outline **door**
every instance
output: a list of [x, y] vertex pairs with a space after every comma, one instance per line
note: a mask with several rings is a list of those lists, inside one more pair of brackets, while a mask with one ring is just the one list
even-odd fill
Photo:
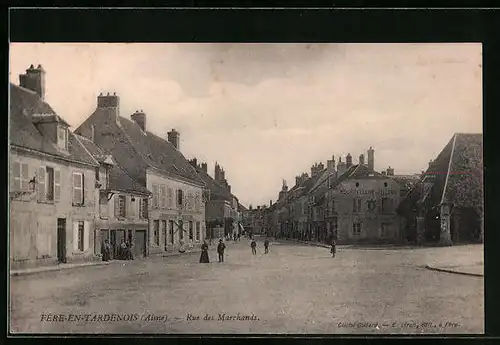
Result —
[[146, 230], [136, 230], [135, 233], [135, 238], [134, 253], [136, 257], [142, 257], [146, 256]]
[[58, 262], [61, 263], [65, 263], [67, 262], [66, 255], [66, 219], [61, 218], [57, 218], [57, 252]]

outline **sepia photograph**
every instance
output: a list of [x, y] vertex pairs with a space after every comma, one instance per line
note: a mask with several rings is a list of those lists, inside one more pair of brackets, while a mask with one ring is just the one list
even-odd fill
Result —
[[478, 43], [9, 43], [9, 201], [8, 240], [9, 332], [13, 335], [48, 334], [381, 334], [484, 334], [484, 237], [482, 44]]

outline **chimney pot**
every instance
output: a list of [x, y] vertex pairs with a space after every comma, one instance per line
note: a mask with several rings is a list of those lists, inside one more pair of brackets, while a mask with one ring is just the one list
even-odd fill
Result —
[[30, 66], [30, 69], [34, 69], [34, 65], [32, 63]]
[[45, 72], [41, 69], [34, 69], [33, 65], [30, 65], [30, 68], [26, 70], [26, 73], [19, 75], [19, 82], [20, 86], [30, 90], [36, 92], [41, 99], [44, 100], [45, 94]]
[[131, 119], [140, 127], [143, 132], [147, 131], [146, 130], [146, 114], [145, 114], [142, 112], [136, 111], [135, 113], [131, 115]]

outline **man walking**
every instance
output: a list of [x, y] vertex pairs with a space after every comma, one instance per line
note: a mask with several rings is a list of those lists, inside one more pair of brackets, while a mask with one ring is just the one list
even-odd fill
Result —
[[264, 242], [265, 254], [268, 254], [269, 250], [269, 241], [267, 237]]
[[256, 255], [256, 243], [255, 239], [252, 238], [251, 244], [252, 252], [253, 255]]
[[331, 248], [330, 252], [331, 252], [333, 258], [335, 258], [336, 252], [336, 244], [335, 240], [332, 240]]
[[219, 260], [219, 262], [224, 262], [224, 251], [226, 247], [221, 238], [219, 241], [219, 243], [217, 249]]

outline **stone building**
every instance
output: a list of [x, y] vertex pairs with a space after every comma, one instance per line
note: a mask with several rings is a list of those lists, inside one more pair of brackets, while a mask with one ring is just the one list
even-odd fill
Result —
[[45, 73], [40, 64], [37, 69], [32, 66], [20, 78], [20, 86], [10, 84], [10, 114], [9, 172], [10, 220], [9, 224], [10, 238], [10, 264], [11, 268], [49, 264], [63, 263], [96, 259], [94, 251], [94, 217], [98, 196], [95, 186], [95, 169], [99, 166], [69, 129], [69, 125], [44, 101]]
[[484, 215], [483, 162], [482, 157], [483, 151], [482, 134], [456, 133], [435, 159], [430, 161], [428, 169], [422, 174], [422, 178], [411, 190], [398, 207], [398, 212], [404, 220], [408, 239], [418, 243], [427, 243], [432, 242], [446, 245], [462, 242], [482, 242], [484, 234]]
[[365, 165], [356, 164], [349, 167], [343, 174], [338, 177], [325, 194], [325, 221], [327, 225], [328, 237], [335, 239], [339, 243], [372, 242], [401, 242], [400, 220], [395, 211], [400, 199], [400, 185], [395, 180], [374, 171]]
[[241, 230], [240, 223], [241, 221], [238, 198], [231, 193], [231, 187], [228, 183], [224, 171], [216, 161], [214, 179], [207, 173], [207, 163], [198, 164], [197, 158], [193, 158], [189, 163], [195, 168], [205, 185], [205, 212], [207, 232], [207, 237], [214, 239], [221, 238], [229, 234], [238, 234]]
[[95, 142], [106, 154], [110, 154], [130, 177], [151, 192], [151, 197], [148, 203], [149, 231], [147, 238], [149, 254], [158, 254], [175, 251], [182, 246], [191, 247], [203, 241], [205, 234], [205, 207], [202, 195], [205, 186], [194, 168], [182, 154], [180, 150], [180, 134], [174, 129], [167, 133], [167, 140], [154, 134], [147, 130], [147, 115], [142, 111], [137, 111], [128, 118], [120, 116], [119, 96], [107, 94], [99, 95], [97, 99], [97, 109], [74, 131], [78, 134], [88, 137], [93, 136]]
[[[118, 258], [120, 243], [124, 241], [132, 244], [132, 251], [135, 257], [147, 256], [148, 200], [151, 194], [146, 188], [135, 181], [117, 164], [113, 157], [104, 153], [91, 139], [74, 134], [77, 138], [100, 165], [95, 174], [96, 178], [96, 185], [99, 195], [98, 207], [95, 217], [95, 253], [102, 253], [104, 241], [108, 240], [113, 250], [113, 257]], [[166, 229], [166, 225], [161, 228]]]

